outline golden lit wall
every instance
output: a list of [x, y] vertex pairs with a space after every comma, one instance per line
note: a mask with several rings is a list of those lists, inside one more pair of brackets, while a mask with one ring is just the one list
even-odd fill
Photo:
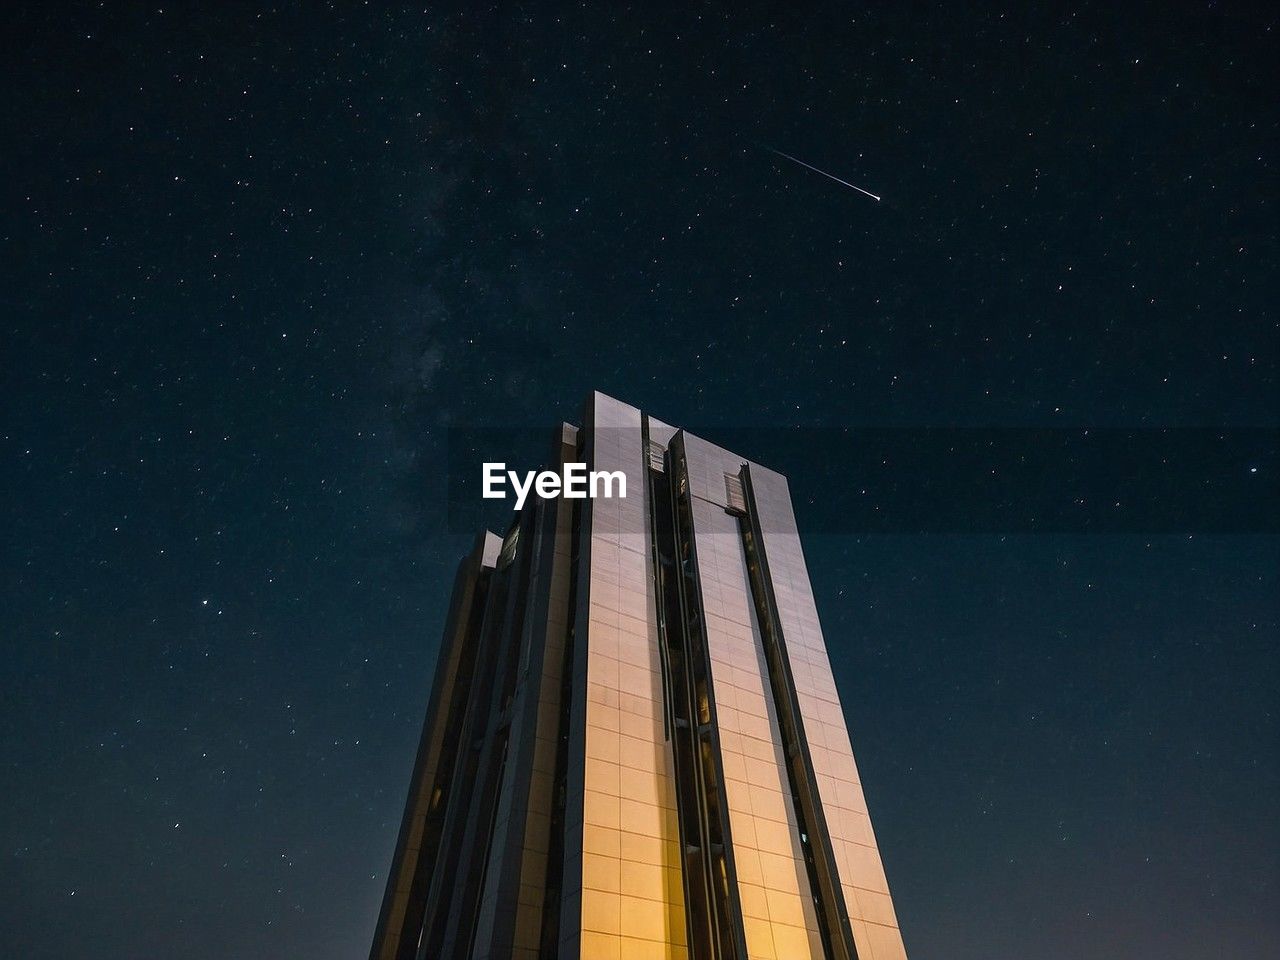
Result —
[[[640, 412], [600, 394], [594, 395], [594, 469], [623, 470], [627, 476], [627, 499], [597, 499], [591, 502], [589, 599], [586, 650], [585, 754], [580, 806], [570, 805], [581, 824], [581, 858], [567, 852], [572, 880], [567, 885], [561, 955], [592, 960], [686, 957], [684, 905], [671, 753], [663, 732], [663, 707]], [[802, 960], [824, 956], [798, 833], [737, 518], [726, 512], [725, 472], [737, 474], [742, 458], [686, 434], [698, 562], [742, 919], [750, 960]], [[818, 620], [784, 477], [752, 464], [752, 474], [777, 603], [823, 809], [860, 960], [906, 960]], [[675, 430], [650, 419], [651, 437], [665, 445]]]
[[568, 939], [578, 933], [583, 960], [652, 960], [686, 957], [684, 902], [670, 750], [663, 731], [663, 698], [647, 516], [639, 411], [596, 394], [593, 468], [626, 472], [628, 498], [592, 500], [589, 619], [586, 635], [587, 696], [582, 811], [581, 907], [577, 930], [567, 930], [563, 955], [574, 956]]
[[813, 766], [860, 960], [905, 960], [906, 955], [869, 816], [818, 617], [785, 478], [768, 470], [752, 467], [767, 556]]

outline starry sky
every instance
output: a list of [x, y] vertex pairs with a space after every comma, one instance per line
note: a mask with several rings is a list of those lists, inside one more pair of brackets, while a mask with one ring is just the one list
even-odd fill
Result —
[[[437, 8], [23, 4], [6, 19], [0, 417], [0, 782], [0, 956], [29, 958], [355, 958], [367, 951], [395, 838], [455, 564], [475, 523], [506, 524], [501, 504], [468, 510], [450, 490], [478, 468], [456, 436], [477, 427], [533, 431], [505, 459], [535, 468], [551, 429], [597, 388], [790, 474], [821, 616], [909, 952], [914, 960], [1271, 957], [1280, 953], [1277, 384], [1275, 9], [1263, 4], [835, 5], [516, 5]], [[882, 197], [880, 203], [777, 156], [782, 150]]]

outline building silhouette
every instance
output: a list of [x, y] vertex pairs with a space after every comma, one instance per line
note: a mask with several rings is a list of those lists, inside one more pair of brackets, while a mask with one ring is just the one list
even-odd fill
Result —
[[370, 960], [609, 958], [905, 960], [904, 950], [821, 631], [785, 478], [597, 392], [587, 402], [581, 429], [564, 423], [556, 434], [550, 467], [572, 462], [627, 474], [627, 497], [609, 499], [530, 498], [503, 539], [484, 532], [459, 568], [408, 798]]

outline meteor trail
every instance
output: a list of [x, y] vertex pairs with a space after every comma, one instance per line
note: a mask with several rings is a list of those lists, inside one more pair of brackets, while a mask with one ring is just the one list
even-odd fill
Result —
[[770, 147], [764, 147], [769, 151], [830, 179], [840, 184], [855, 190], [879, 202], [881, 197], [853, 184], [841, 179], [789, 154]]

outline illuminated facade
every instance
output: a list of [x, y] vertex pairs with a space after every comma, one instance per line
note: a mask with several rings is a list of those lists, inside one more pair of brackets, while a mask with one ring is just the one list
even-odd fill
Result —
[[785, 478], [597, 392], [589, 400], [581, 429], [564, 424], [556, 437], [553, 466], [574, 462], [627, 474], [625, 499], [530, 499], [503, 540], [486, 532], [460, 567], [409, 797], [371, 955], [372, 960], [438, 958], [776, 960], [905, 960], [904, 950], [823, 640]]

